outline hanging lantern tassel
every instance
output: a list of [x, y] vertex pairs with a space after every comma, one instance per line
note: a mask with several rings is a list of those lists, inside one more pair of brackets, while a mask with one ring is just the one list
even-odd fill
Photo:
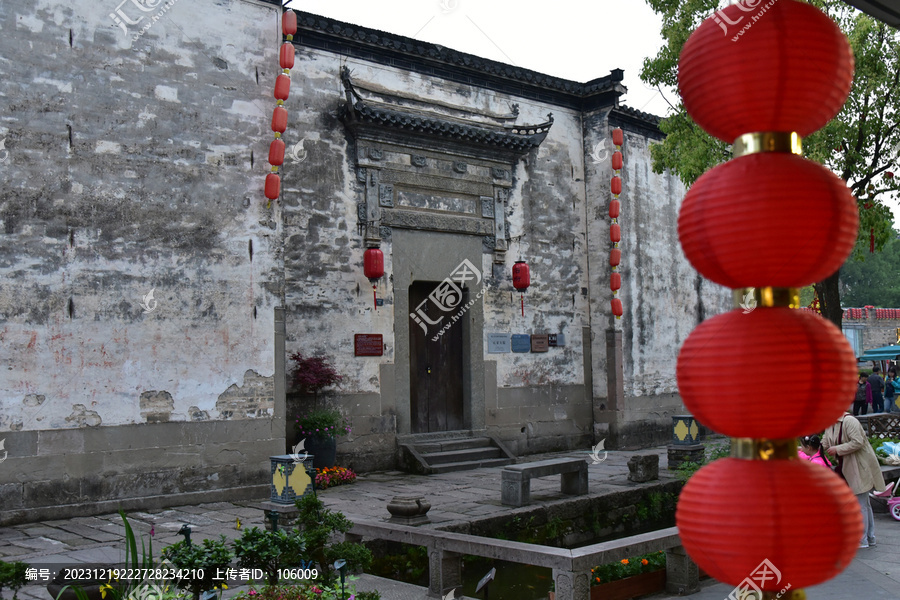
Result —
[[513, 267], [513, 282], [514, 288], [520, 291], [521, 311], [523, 318], [524, 316], [524, 292], [530, 285], [530, 270], [528, 264], [524, 261], [517, 261]]

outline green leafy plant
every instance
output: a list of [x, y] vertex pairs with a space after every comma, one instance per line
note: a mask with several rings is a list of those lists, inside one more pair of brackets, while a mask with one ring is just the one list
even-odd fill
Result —
[[218, 570], [227, 568], [233, 556], [227, 545], [227, 539], [224, 535], [218, 540], [205, 539], [201, 544], [191, 544], [185, 541], [181, 541], [164, 549], [161, 554], [163, 558], [171, 562], [175, 567], [184, 571], [184, 576], [176, 580], [177, 587], [190, 593], [195, 600], [199, 600], [201, 592], [217, 588], [221, 583], [215, 579]]
[[380, 594], [376, 592], [356, 592], [355, 584], [352, 579], [344, 584], [343, 597], [339, 580], [336, 584], [322, 584], [318, 582], [310, 582], [301, 584], [283, 585], [268, 585], [259, 589], [253, 588], [247, 591], [243, 591], [234, 597], [235, 600], [380, 600]]
[[660, 570], [666, 568], [666, 557], [663, 551], [653, 552], [627, 559], [614, 563], [597, 566], [591, 570], [591, 585], [594, 586], [641, 574]]
[[13, 600], [17, 599], [17, 591], [26, 584], [26, 570], [30, 567], [27, 563], [18, 561], [9, 563], [0, 560], [0, 597], [2, 597], [2, 591], [4, 587], [13, 590]]
[[339, 559], [345, 559], [348, 572], [356, 572], [368, 568], [372, 560], [372, 553], [362, 544], [351, 542], [330, 543], [330, 538], [336, 533], [345, 533], [352, 528], [352, 524], [342, 513], [326, 509], [321, 501], [315, 495], [307, 495], [296, 499], [295, 503], [299, 511], [297, 523], [301, 527], [306, 544], [306, 555], [318, 565], [320, 581], [327, 586], [337, 579], [337, 573], [330, 566]]
[[297, 416], [295, 420], [295, 427], [300, 437], [333, 438], [343, 436], [352, 431], [349, 421], [336, 409], [316, 408]]
[[278, 572], [280, 568], [297, 566], [301, 565], [302, 555], [305, 548], [305, 542], [303, 536], [300, 532], [293, 532], [289, 533], [283, 530], [273, 532], [261, 530], [257, 527], [253, 527], [244, 531], [241, 537], [233, 542], [234, 553], [238, 560], [238, 568], [259, 569], [265, 571], [269, 585], [276, 585], [279, 579]]
[[686, 483], [688, 479], [704, 465], [725, 457], [729, 456], [730, 452], [730, 447], [728, 443], [717, 443], [705, 447], [703, 462], [683, 462], [676, 470], [676, 475], [679, 481]]

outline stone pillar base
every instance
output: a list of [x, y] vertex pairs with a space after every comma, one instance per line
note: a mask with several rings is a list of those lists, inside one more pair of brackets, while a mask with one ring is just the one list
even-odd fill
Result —
[[694, 593], [699, 590], [699, 568], [687, 554], [683, 547], [680, 546], [666, 550], [666, 591], [671, 594], [685, 595]]
[[272, 520], [271, 516], [273, 513], [278, 515], [278, 530], [289, 530], [294, 528], [299, 512], [296, 506], [292, 504], [288, 505], [265, 501], [260, 504], [264, 512], [264, 523], [267, 531], [272, 531]]
[[672, 470], [676, 469], [686, 462], [702, 463], [704, 458], [704, 445], [699, 444], [682, 445], [670, 444], [667, 446], [668, 464], [668, 469]]

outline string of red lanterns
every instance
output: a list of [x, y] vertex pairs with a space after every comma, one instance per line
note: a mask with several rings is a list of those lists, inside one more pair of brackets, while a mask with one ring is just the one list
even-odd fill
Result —
[[285, 144], [281, 137], [286, 130], [288, 115], [283, 106], [284, 101], [288, 99], [290, 92], [290, 70], [294, 67], [295, 51], [292, 43], [293, 37], [297, 30], [297, 15], [289, 9], [282, 14], [282, 31], [286, 41], [282, 44], [279, 54], [279, 62], [282, 72], [276, 79], [274, 95], [277, 101], [273, 114], [271, 127], [275, 138], [270, 144], [268, 160], [271, 166], [271, 172], [266, 176], [264, 190], [265, 196], [269, 201], [268, 205], [280, 196], [281, 186], [281, 179], [278, 173], [278, 168], [284, 163]]
[[[819, 164], [801, 158], [802, 138], [824, 126], [840, 109], [849, 94], [853, 73], [853, 53], [841, 30], [818, 8], [794, 0], [780, 0], [753, 22], [736, 43], [722, 33], [717, 16], [705, 20], [686, 42], [679, 61], [679, 86], [687, 112], [709, 133], [733, 145], [735, 158], [704, 173], [686, 195], [679, 217], [679, 236], [688, 260], [704, 277], [734, 289], [735, 303], [751, 292], [758, 307], [748, 312], [737, 309], [703, 322], [691, 334], [679, 353], [677, 381], [686, 407], [705, 425], [732, 437], [732, 456], [705, 466], [688, 481], [680, 495], [676, 517], [682, 544], [696, 563], [716, 579], [739, 587], [749, 578], [771, 599], [789, 582], [794, 593], [835, 576], [851, 562], [862, 534], [862, 519], [854, 494], [835, 473], [797, 458], [797, 437], [821, 430], [837, 420], [852, 399], [856, 370], [855, 356], [838, 328], [815, 313], [799, 310], [799, 288], [831, 275], [849, 256], [858, 232], [858, 209], [845, 183]], [[725, 380], [741, 379], [744, 402], [721, 402], [721, 377], [710, 377], [709, 365], [714, 363]], [[718, 12], [729, 24], [748, 18], [741, 6], [731, 5]], [[780, 571], [781, 578], [751, 578], [766, 561]], [[798, 243], [794, 223], [804, 222], [804, 239]]]
[[611, 180], [611, 192], [613, 197], [609, 205], [609, 215], [611, 220], [610, 231], [610, 240], [613, 246], [610, 256], [610, 264], [611, 268], [610, 285], [612, 292], [611, 309], [616, 319], [620, 319], [623, 314], [623, 306], [621, 300], [617, 297], [618, 291], [621, 287], [621, 274], [617, 271], [621, 258], [621, 251], [618, 247], [621, 237], [621, 230], [618, 220], [620, 214], [621, 204], [619, 199], [622, 189], [621, 171], [623, 167], [623, 156], [621, 151], [624, 143], [623, 129], [617, 128], [612, 131], [613, 144], [616, 149], [612, 156], [612, 167], [614, 174]]

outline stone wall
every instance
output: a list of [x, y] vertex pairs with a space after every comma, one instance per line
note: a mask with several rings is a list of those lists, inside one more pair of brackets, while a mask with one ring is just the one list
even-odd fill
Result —
[[9, 457], [0, 466], [0, 522], [44, 515], [52, 505], [55, 517], [87, 510], [113, 510], [113, 503], [148, 505], [264, 492], [269, 454], [283, 450], [283, 424], [274, 401], [274, 308], [281, 304], [281, 232], [279, 211], [260, 202], [272, 102], [271, 89], [277, 72], [279, 3], [248, 0], [224, 3], [202, 0], [137, 4], [54, 0], [27, 0], [0, 5], [0, 114], [0, 136], [9, 155], [0, 167], [0, 330], [4, 367], [0, 372], [0, 434]]

